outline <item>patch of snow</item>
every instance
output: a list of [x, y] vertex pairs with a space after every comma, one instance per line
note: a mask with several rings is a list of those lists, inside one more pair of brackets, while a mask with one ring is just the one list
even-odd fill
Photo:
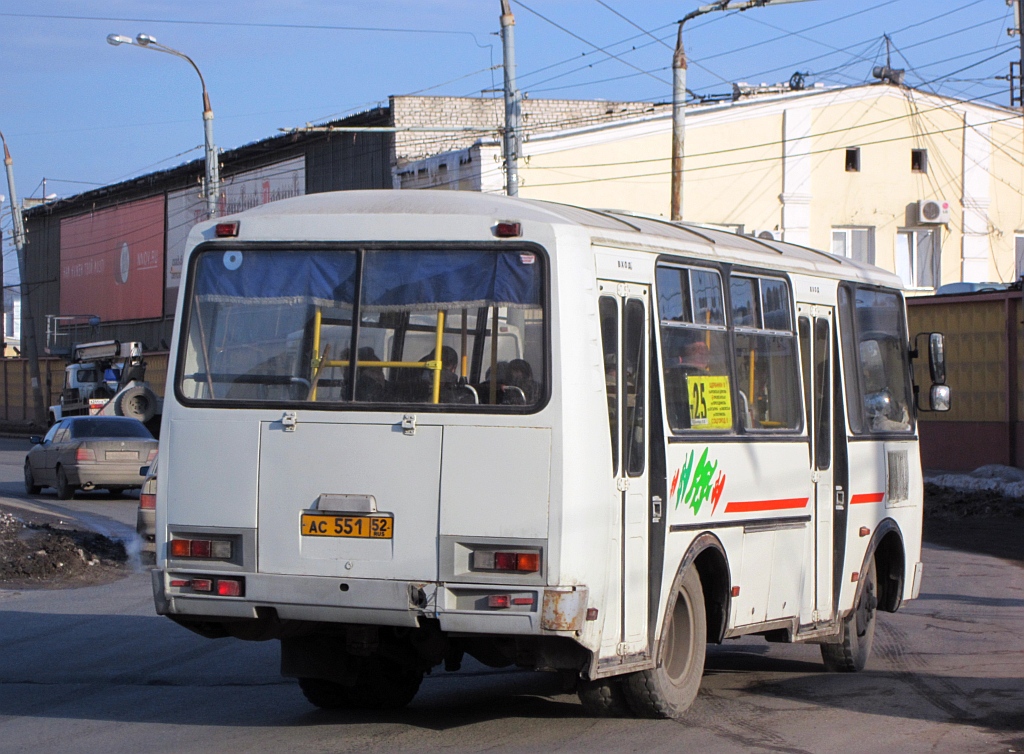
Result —
[[1024, 499], [1024, 471], [1015, 467], [991, 464], [979, 468], [969, 473], [963, 474], [925, 472], [925, 481], [942, 487], [968, 491], [994, 491], [1008, 498]]

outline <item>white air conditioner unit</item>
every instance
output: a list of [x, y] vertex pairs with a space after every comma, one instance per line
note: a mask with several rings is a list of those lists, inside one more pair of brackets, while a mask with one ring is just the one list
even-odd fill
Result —
[[778, 240], [774, 232], [770, 230], [752, 230], [747, 234], [759, 239], [768, 240]]
[[950, 202], [942, 200], [920, 200], [918, 203], [918, 222], [922, 224], [947, 224], [950, 220]]

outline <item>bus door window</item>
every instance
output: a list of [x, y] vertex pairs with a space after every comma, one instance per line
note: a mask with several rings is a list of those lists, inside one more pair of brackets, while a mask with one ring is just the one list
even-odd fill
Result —
[[831, 467], [831, 398], [830, 379], [831, 375], [830, 358], [831, 351], [830, 342], [831, 325], [828, 319], [820, 317], [815, 319], [814, 336], [814, 385], [816, 466], [820, 471]]
[[[814, 427], [813, 414], [813, 404], [811, 399], [812, 377], [811, 360], [812, 356], [811, 345], [811, 329], [810, 318], [800, 315], [798, 323], [798, 333], [801, 358], [801, 363], [805, 412], [805, 423], [808, 428]], [[809, 443], [808, 447], [809, 455], [809, 460], [813, 465], [814, 457], [814, 441], [815, 433], [809, 430]]]
[[646, 361], [645, 337], [646, 311], [642, 300], [630, 298], [625, 301], [622, 340], [624, 391], [624, 450], [625, 456], [624, 471], [629, 476], [638, 476], [643, 473], [645, 466], [645, 428], [644, 424], [646, 389], [645, 365]]
[[610, 296], [601, 296], [599, 300], [599, 309], [608, 411], [612, 450], [612, 472], [616, 473], [618, 469], [618, 407], [619, 403], [618, 388], [618, 304], [616, 299]]

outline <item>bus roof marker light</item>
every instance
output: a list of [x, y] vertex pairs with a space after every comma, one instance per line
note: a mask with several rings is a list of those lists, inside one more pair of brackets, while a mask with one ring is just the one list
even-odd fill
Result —
[[494, 235], [499, 238], [505, 238], [520, 237], [522, 233], [521, 223], [508, 221], [497, 222], [493, 229]]
[[225, 222], [217, 223], [215, 227], [215, 236], [218, 238], [232, 238], [238, 236], [240, 224], [237, 220], [230, 222]]

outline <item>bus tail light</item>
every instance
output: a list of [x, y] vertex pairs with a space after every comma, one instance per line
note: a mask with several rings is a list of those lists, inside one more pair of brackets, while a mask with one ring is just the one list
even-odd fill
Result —
[[173, 539], [169, 542], [170, 556], [178, 558], [231, 559], [232, 555], [232, 542], [228, 540], [184, 539]]
[[240, 579], [216, 579], [216, 593], [220, 596], [224, 596], [239, 597], [243, 595], [243, 581]]
[[540, 571], [540, 552], [496, 551], [473, 551], [472, 565], [474, 569], [479, 570], [521, 572], [519, 573], [535, 573]]
[[90, 448], [80, 447], [76, 450], [75, 459], [77, 461], [96, 461], [96, 458], [94, 450]]
[[511, 605], [511, 596], [506, 594], [507, 595], [489, 595], [487, 599], [487, 606], [494, 609], [509, 608]]

